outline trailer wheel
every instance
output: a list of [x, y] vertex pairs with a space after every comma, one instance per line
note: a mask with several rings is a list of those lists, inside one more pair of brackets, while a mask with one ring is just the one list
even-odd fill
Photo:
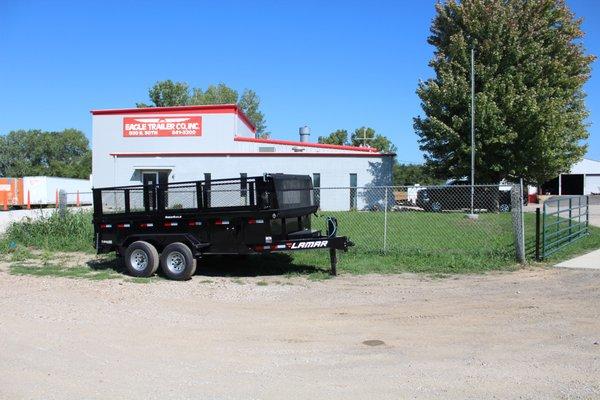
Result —
[[136, 241], [129, 245], [126, 250], [124, 260], [125, 266], [129, 274], [136, 277], [149, 277], [156, 273], [159, 265], [159, 256], [155, 247], [149, 243], [144, 241]]
[[188, 246], [180, 242], [176, 242], [165, 247], [160, 258], [160, 262], [162, 270], [169, 279], [178, 280], [189, 280], [194, 275], [196, 268], [196, 261], [191, 251]]

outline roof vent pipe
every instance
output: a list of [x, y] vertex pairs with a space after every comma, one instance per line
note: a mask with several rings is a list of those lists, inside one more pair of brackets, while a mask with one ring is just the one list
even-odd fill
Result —
[[300, 142], [309, 142], [310, 130], [310, 128], [309, 127], [305, 125], [305, 126], [299, 128]]

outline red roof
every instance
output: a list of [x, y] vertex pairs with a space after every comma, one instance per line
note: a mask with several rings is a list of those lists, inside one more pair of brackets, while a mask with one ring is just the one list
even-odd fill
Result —
[[352, 146], [314, 143], [295, 141], [268, 139], [253, 138], [236, 136], [234, 139], [235, 141], [246, 142], [251, 142], [269, 144], [289, 145], [294, 146], [308, 147], [354, 151], [373, 153], [380, 153], [377, 149], [370, 147], [364, 147]]
[[108, 115], [131, 114], [179, 113], [184, 112], [214, 113], [231, 113], [235, 114], [250, 128], [252, 132], [256, 132], [256, 127], [236, 104], [219, 104], [215, 105], [193, 105], [185, 106], [163, 107], [128, 108], [122, 109], [115, 109], [93, 110], [90, 111], [92, 115]]

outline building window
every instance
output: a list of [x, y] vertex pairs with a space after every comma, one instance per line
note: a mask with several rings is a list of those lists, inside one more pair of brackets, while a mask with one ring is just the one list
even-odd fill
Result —
[[352, 210], [356, 210], [357, 206], [357, 174], [355, 173], [350, 173], [350, 209]]
[[320, 186], [321, 188], [320, 179], [320, 173], [313, 173], [313, 178], [314, 198], [314, 204], [318, 206], [320, 206]]

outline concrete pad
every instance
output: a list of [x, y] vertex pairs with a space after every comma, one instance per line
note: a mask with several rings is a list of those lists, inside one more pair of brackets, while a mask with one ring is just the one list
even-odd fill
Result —
[[588, 253], [574, 258], [569, 260], [564, 261], [555, 265], [555, 267], [565, 268], [588, 269], [596, 269], [600, 270], [600, 249]]

